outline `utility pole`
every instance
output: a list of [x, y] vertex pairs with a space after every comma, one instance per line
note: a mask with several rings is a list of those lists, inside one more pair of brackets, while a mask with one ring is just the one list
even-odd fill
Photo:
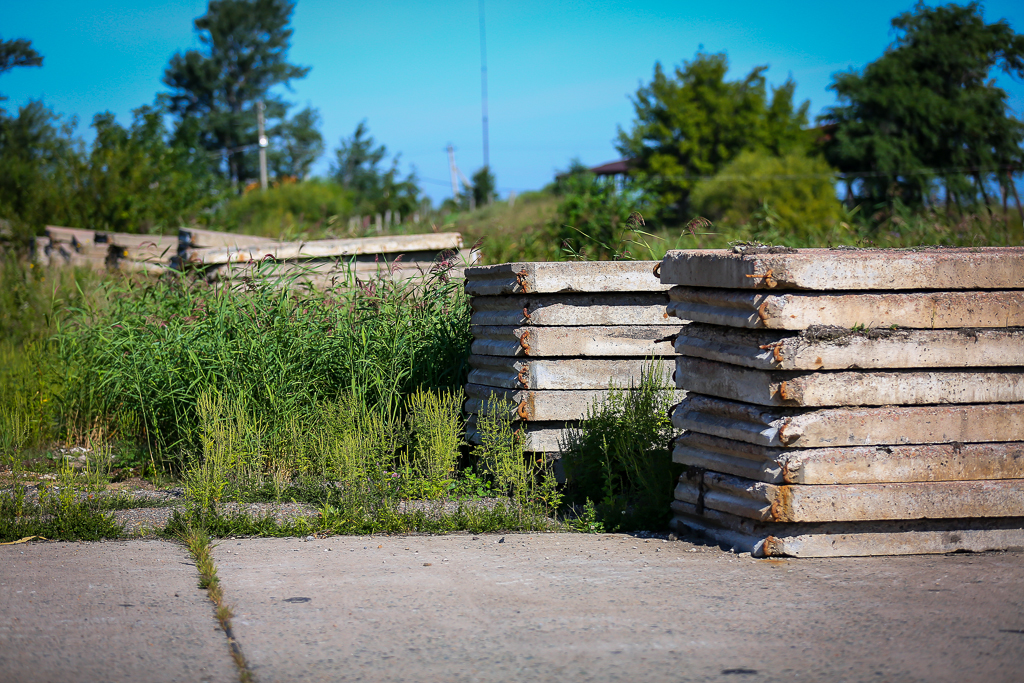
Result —
[[482, 120], [483, 142], [483, 158], [484, 168], [489, 170], [489, 145], [488, 122], [488, 102], [487, 79], [486, 51], [485, 28], [485, 0], [479, 0], [480, 41], [481, 47], [481, 77], [482, 99]]
[[451, 183], [453, 196], [453, 200], [457, 200], [459, 196], [458, 185], [458, 170], [455, 163], [454, 154], [454, 149], [452, 144], [447, 145], [447, 151], [449, 160]]
[[264, 102], [260, 99], [257, 104], [258, 143], [259, 147], [260, 180], [262, 192], [268, 190], [267, 162], [267, 152], [268, 140], [265, 134], [264, 114], [265, 106]]

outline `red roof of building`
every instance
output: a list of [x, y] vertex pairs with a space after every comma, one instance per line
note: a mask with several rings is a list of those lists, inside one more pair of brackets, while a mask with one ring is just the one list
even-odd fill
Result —
[[589, 171], [594, 174], [599, 176], [610, 175], [617, 175], [627, 173], [632, 163], [631, 159], [621, 159], [619, 160], [610, 162], [590, 168]]

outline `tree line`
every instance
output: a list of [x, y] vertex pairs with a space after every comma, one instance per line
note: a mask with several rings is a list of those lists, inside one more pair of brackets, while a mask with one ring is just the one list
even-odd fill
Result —
[[727, 55], [699, 53], [669, 74], [657, 63], [652, 81], [638, 89], [634, 99], [636, 116], [629, 131], [619, 129], [616, 148], [631, 161], [630, 182], [643, 191], [650, 209], [668, 222], [682, 222], [699, 210], [723, 217], [739, 212], [749, 216], [758, 208], [749, 204], [758, 194], [789, 198], [776, 204], [780, 211], [799, 207], [802, 219], [827, 223], [837, 212], [832, 183], [842, 182], [847, 208], [890, 209], [895, 205], [957, 212], [1013, 202], [1024, 220], [1014, 178], [1020, 176], [1024, 159], [1024, 123], [1010, 109], [1007, 94], [991, 77], [996, 70], [1018, 79], [1024, 77], [1024, 35], [1016, 34], [1005, 20], [986, 23], [980, 3], [931, 7], [919, 2], [912, 11], [899, 14], [890, 22], [897, 36], [882, 56], [862, 69], [836, 74], [830, 86], [838, 101], [809, 124], [807, 102], [795, 105], [793, 80], [768, 90], [762, 65], [740, 80], [726, 80]]
[[[896, 38], [879, 58], [862, 69], [835, 74], [831, 86], [837, 101], [811, 122], [808, 102], [796, 103], [793, 79], [771, 88], [763, 65], [739, 79], [729, 79], [727, 55], [700, 52], [671, 71], [656, 63], [652, 80], [638, 89], [633, 99], [635, 118], [627, 129], [620, 127], [614, 144], [631, 165], [622, 187], [598, 187], [596, 179], [555, 184], [555, 190], [570, 193], [573, 221], [612, 222], [638, 208], [664, 225], [683, 225], [696, 213], [726, 222], [761, 221], [808, 230], [838, 221], [842, 212], [861, 210], [871, 219], [900, 208], [957, 214], [1013, 205], [1024, 219], [1016, 185], [1024, 160], [1024, 125], [1009, 108], [1007, 93], [991, 78], [997, 72], [1024, 78], [1024, 39], [1003, 20], [986, 23], [980, 3], [929, 7], [921, 3], [891, 20]], [[327, 182], [303, 183], [324, 149], [319, 112], [309, 106], [298, 111], [277, 92], [309, 74], [310, 68], [289, 62], [294, 4], [291, 0], [211, 0], [205, 14], [194, 21], [200, 47], [174, 54], [163, 73], [164, 92], [134, 111], [131, 123], [122, 126], [109, 111], [93, 117], [94, 141], [88, 146], [75, 134], [75, 119], [62, 120], [41, 101], [32, 101], [12, 113], [0, 108], [0, 217], [24, 235], [37, 234], [44, 224], [58, 223], [129, 232], [156, 232], [195, 222], [257, 185], [259, 174], [256, 108], [262, 104], [266, 118], [268, 170], [274, 185], [307, 184], [318, 205], [353, 214], [411, 214], [425, 205], [415, 173], [401, 174], [399, 158], [373, 139], [365, 120], [335, 148]], [[44, 58], [24, 39], [0, 40], [0, 71], [41, 66]], [[493, 195], [494, 176], [486, 167], [478, 171], [457, 209], [488, 202]], [[594, 203], [614, 204], [613, 210], [592, 211]], [[842, 188], [845, 208], [836, 197], [836, 183]]]
[[[257, 106], [265, 107], [268, 173], [273, 184], [304, 181], [324, 149], [319, 112], [310, 106], [298, 111], [276, 92], [308, 74], [311, 68], [290, 63], [288, 55], [293, 33], [290, 25], [295, 3], [288, 0], [211, 0], [206, 13], [193, 22], [201, 46], [173, 55], [161, 79], [168, 90], [133, 111], [131, 124], [121, 125], [109, 111], [93, 117], [94, 140], [87, 146], [76, 134], [77, 119], [63, 120], [41, 101], [31, 101], [13, 113], [0, 108], [0, 215], [21, 235], [37, 234], [45, 224], [64, 224], [127, 232], [156, 232], [192, 222], [226, 200], [253, 188], [259, 179]], [[329, 177], [342, 189], [330, 199], [357, 213], [413, 213], [423, 202], [415, 174], [400, 175], [398, 155], [389, 158], [387, 148], [373, 139], [364, 120], [335, 151]], [[13, 68], [43, 66], [44, 58], [24, 39], [0, 40], [0, 75]]]

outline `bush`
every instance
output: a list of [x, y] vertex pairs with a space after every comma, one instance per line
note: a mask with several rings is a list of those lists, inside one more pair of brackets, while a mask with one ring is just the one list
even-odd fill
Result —
[[335, 182], [318, 179], [311, 179], [301, 182], [280, 184], [264, 192], [257, 189], [227, 200], [209, 219], [209, 226], [213, 229], [254, 235], [295, 239], [304, 232], [322, 230], [335, 226], [340, 217], [347, 217], [353, 210], [353, 194]]
[[752, 225], [754, 238], [772, 242], [772, 236], [767, 234], [776, 231], [784, 237], [803, 239], [826, 232], [841, 216], [841, 206], [835, 192], [833, 171], [824, 160], [794, 151], [781, 157], [762, 151], [748, 151], [742, 153], [713, 178], [701, 182], [695, 187], [691, 199], [695, 212], [716, 222], [731, 226]]
[[563, 196], [554, 219], [548, 225], [548, 231], [552, 239], [552, 248], [562, 251], [551, 255], [555, 258], [572, 256], [577, 258], [595, 260], [628, 257], [624, 251], [629, 246], [624, 240], [628, 229], [627, 220], [640, 199], [631, 193], [618, 190], [613, 181], [599, 178], [590, 173], [576, 171], [559, 183], [559, 189]]

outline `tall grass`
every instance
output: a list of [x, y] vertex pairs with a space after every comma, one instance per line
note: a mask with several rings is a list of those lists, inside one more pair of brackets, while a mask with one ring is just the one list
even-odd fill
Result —
[[239, 286], [213, 286], [183, 275], [142, 283], [127, 281], [104, 283], [99, 304], [75, 309], [56, 332], [54, 344], [64, 366], [64, 419], [80, 424], [102, 418], [124, 434], [131, 432], [158, 456], [167, 456], [199, 445], [199, 398], [207, 393], [244, 404], [251, 415], [281, 440], [287, 430], [303, 428], [297, 421], [323, 402], [335, 402], [344, 394], [393, 420], [402, 412], [403, 397], [419, 387], [458, 387], [463, 383], [469, 342], [468, 303], [459, 285], [434, 275], [423, 280], [379, 279], [363, 283], [352, 276], [325, 289], [290, 288], [257, 276]]

